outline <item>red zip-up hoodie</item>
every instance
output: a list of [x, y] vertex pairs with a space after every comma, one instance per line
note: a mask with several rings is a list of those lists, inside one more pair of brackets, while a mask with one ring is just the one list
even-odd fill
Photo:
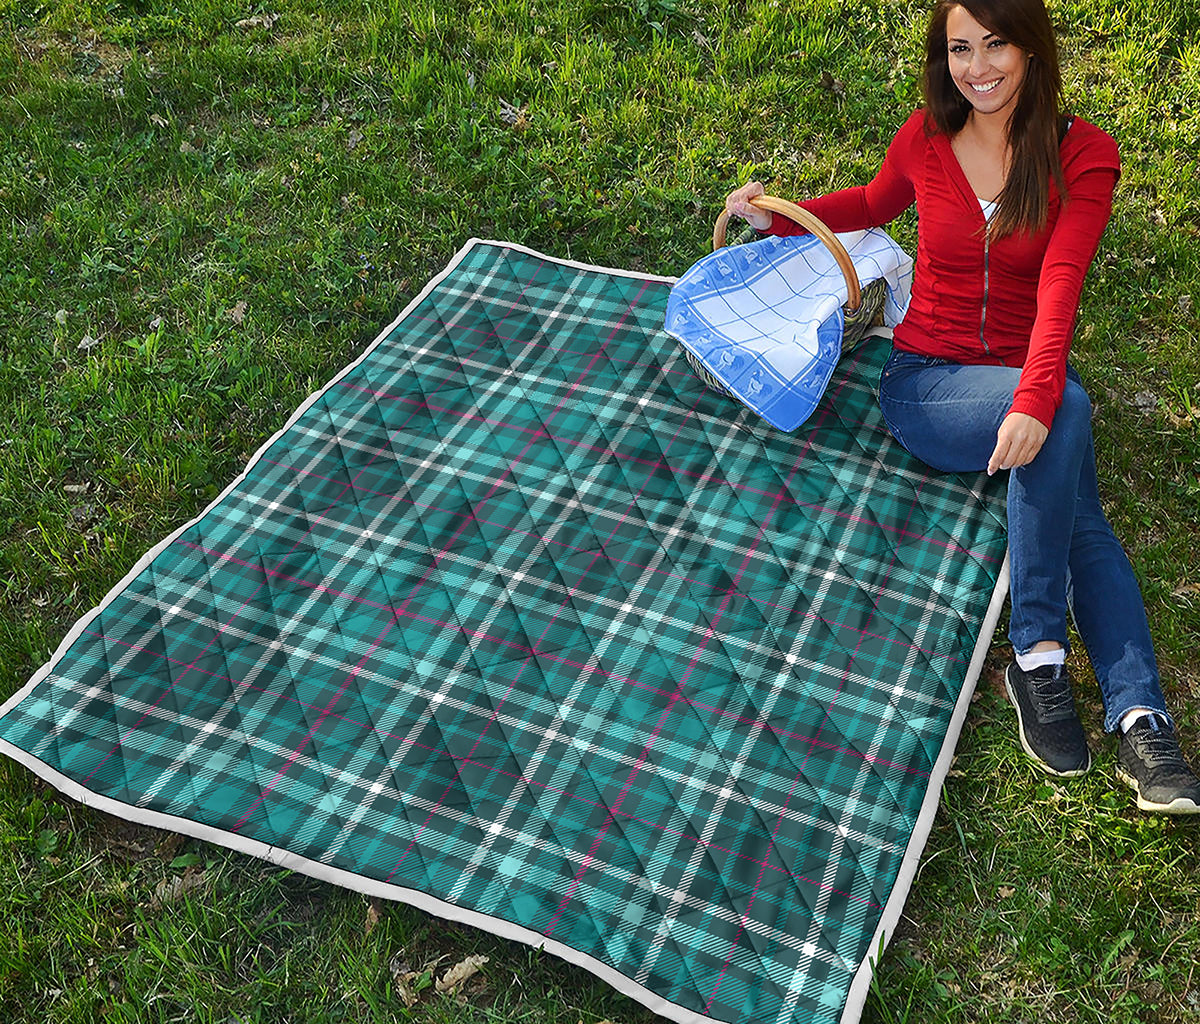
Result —
[[[1062, 398], [1066, 365], [1083, 281], [1108, 221], [1120, 168], [1117, 145], [1107, 133], [1076, 117], [1059, 146], [1068, 200], [1063, 204], [1054, 181], [1050, 181], [1047, 227], [1037, 234], [1017, 233], [994, 241], [986, 238], [983, 213], [945, 134], [927, 134], [925, 111], [917, 110], [900, 128], [890, 145], [880, 171], [870, 183], [799, 203], [837, 232], [886, 225], [915, 202], [918, 216], [918, 244], [911, 305], [894, 333], [894, 345], [904, 350], [965, 363], [1019, 366], [1023, 369], [1010, 411], [1030, 414], [1049, 427]], [[776, 216], [769, 232], [779, 235], [799, 234], [804, 230], [784, 216]]]

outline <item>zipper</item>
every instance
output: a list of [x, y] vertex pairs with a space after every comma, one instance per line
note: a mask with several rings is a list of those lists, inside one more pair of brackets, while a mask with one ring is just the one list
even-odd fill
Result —
[[980, 341], [985, 353], [990, 355], [990, 349], [986, 341], [985, 334], [986, 314], [989, 295], [989, 239], [990, 231], [985, 218], [984, 233], [984, 255], [983, 274], [983, 299], [982, 303], [979, 333]]

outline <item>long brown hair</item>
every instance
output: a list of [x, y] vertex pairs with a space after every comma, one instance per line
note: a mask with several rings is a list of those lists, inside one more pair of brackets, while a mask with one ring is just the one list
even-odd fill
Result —
[[1030, 55], [1022, 85], [1007, 126], [1012, 163], [988, 230], [994, 238], [1018, 232], [1036, 233], [1044, 227], [1048, 218], [1049, 182], [1052, 176], [1065, 202], [1065, 186], [1059, 151], [1065, 120], [1062, 114], [1062, 86], [1054, 31], [1042, 0], [939, 0], [928, 25], [923, 86], [926, 108], [936, 131], [952, 136], [963, 128], [972, 107], [950, 78], [946, 26], [950, 10], [959, 5], [989, 31]]

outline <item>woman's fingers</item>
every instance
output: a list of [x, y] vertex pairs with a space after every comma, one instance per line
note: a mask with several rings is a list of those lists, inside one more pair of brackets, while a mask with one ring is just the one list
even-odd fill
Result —
[[729, 194], [726, 200], [725, 208], [730, 215], [743, 218], [758, 230], [765, 230], [770, 227], [773, 217], [771, 212], [758, 209], [750, 203], [750, 199], [763, 194], [765, 190], [762, 184], [757, 181], [750, 181]]
[[751, 180], [733, 191], [727, 199], [727, 206], [730, 202], [739, 204], [746, 203], [749, 199], [764, 193], [764, 187], [759, 181]]
[[989, 459], [986, 471], [989, 476], [994, 475], [998, 470], [1008, 468], [1005, 462], [1008, 452], [1008, 446], [998, 440], [996, 445]]
[[998, 432], [996, 445], [988, 463], [987, 472], [992, 475], [999, 470], [1014, 468], [1028, 464], [1036, 457], [1048, 435], [1048, 428], [1034, 417], [1023, 413], [1010, 413], [1003, 421]]

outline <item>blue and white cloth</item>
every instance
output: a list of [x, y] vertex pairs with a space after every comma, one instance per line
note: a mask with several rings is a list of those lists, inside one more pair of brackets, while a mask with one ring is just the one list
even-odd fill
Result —
[[[815, 235], [771, 237], [750, 244], [723, 248], [704, 257], [679, 279], [669, 295], [665, 328], [744, 404], [776, 428], [790, 432], [799, 427], [815, 409], [841, 356], [844, 316], [842, 307], [849, 298], [845, 279], [833, 255]], [[910, 298], [914, 262], [884, 230], [874, 229], [839, 234], [863, 284], [882, 278], [888, 287], [883, 309], [884, 324], [892, 328], [901, 321]]]

